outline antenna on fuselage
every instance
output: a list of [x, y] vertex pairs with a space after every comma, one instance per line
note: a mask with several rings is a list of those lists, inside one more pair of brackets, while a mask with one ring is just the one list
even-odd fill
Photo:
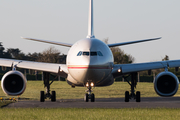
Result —
[[93, 0], [89, 0], [89, 17], [88, 30], [88, 34], [87, 38], [95, 38], [94, 33], [93, 19]]

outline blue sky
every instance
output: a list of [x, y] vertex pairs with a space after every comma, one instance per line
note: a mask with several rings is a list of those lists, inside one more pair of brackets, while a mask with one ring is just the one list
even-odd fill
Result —
[[[145, 39], [149, 38], [162, 37], [162, 39], [158, 41], [149, 42], [131, 45], [124, 46], [120, 47], [127, 53], [135, 57], [136, 62], [149, 62], [161, 60], [165, 55], [169, 56], [171, 60], [178, 59], [180, 58], [179, 50], [180, 36], [180, 1], [178, 0], [94, 0], [94, 31], [95, 37], [101, 40], [109, 37], [109, 43], [114, 43]], [[20, 0], [0, 0], [0, 40], [6, 48], [18, 48], [26, 53], [40, 52], [53, 45], [36, 42], [21, 39], [19, 36], [36, 38], [56, 41], [69, 43], [73, 43], [87, 36], [89, 0]], [[67, 54], [69, 47], [58, 46], [54, 45], [58, 49], [63, 53]]]

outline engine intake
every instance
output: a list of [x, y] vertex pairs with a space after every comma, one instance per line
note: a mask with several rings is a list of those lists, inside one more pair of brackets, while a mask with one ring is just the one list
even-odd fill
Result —
[[1, 82], [1, 86], [5, 94], [10, 95], [17, 96], [15, 95], [20, 95], [25, 91], [26, 87], [27, 80], [26, 79], [22, 73], [18, 71], [10, 71], [6, 73], [2, 78]]
[[170, 96], [174, 96], [172, 95], [176, 94], [177, 91], [179, 86], [179, 81], [177, 77], [177, 76], [170, 72], [166, 71], [164, 72], [162, 72], [157, 75], [154, 81], [154, 88], [157, 94], [161, 96], [167, 97]]

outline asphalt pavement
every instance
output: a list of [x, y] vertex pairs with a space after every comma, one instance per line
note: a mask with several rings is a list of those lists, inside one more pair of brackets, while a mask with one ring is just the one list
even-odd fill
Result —
[[136, 102], [134, 99], [129, 101], [130, 102], [124, 102], [124, 98], [98, 98], [94, 101], [96, 102], [84, 102], [83, 99], [64, 99], [56, 100], [56, 102], [52, 102], [49, 100], [44, 101], [46, 102], [40, 102], [36, 100], [20, 100], [17, 102], [16, 102], [3, 107], [6, 108], [180, 108], [180, 97], [143, 97], [142, 99], [141, 97], [141, 102]]

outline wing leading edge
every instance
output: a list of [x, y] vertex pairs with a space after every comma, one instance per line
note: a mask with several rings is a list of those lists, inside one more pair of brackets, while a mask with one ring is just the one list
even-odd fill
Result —
[[11, 67], [15, 65], [18, 68], [30, 69], [35, 70], [49, 72], [58, 74], [62, 76], [63, 77], [67, 77], [68, 72], [67, 67], [65, 64], [58, 64], [50, 63], [38, 62], [26, 61], [22, 60], [6, 59], [0, 58], [0, 66]]
[[[112, 74], [116, 77], [118, 77], [122, 75], [123, 74], [127, 74], [129, 73], [142, 71], [154, 69], [166, 68], [179, 67], [180, 65], [180, 60], [172, 60], [170, 61], [164, 61], [154, 62], [142, 63], [126, 64], [118, 64], [114, 65], [112, 72]], [[120, 72], [117, 71], [120, 70]]]

